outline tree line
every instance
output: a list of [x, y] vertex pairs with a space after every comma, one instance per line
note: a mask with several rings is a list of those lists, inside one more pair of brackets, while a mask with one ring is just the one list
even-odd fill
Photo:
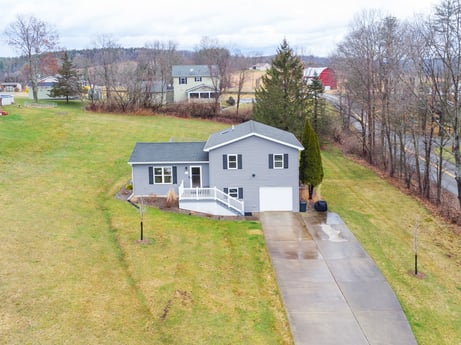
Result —
[[[403, 179], [409, 188], [414, 183], [419, 194], [427, 199], [434, 198], [437, 204], [443, 203], [442, 176], [445, 162], [451, 158], [456, 167], [455, 176], [458, 188], [458, 200], [461, 205], [461, 159], [459, 138], [461, 121], [460, 103], [461, 81], [461, 6], [460, 0], [442, 0], [427, 17], [419, 17], [411, 21], [402, 21], [373, 10], [363, 11], [355, 17], [344, 40], [339, 44], [333, 57], [334, 67], [342, 86], [340, 90], [341, 116], [346, 131], [353, 115], [360, 127], [360, 150], [369, 163], [380, 166], [391, 176]], [[431, 176], [434, 171], [432, 164], [435, 164], [435, 176]]]
[[[372, 164], [382, 167], [390, 176], [400, 178], [410, 187], [415, 185], [419, 194], [428, 199], [434, 197], [438, 205], [443, 202], [442, 176], [446, 158], [452, 157], [455, 162], [459, 201], [461, 205], [461, 158], [459, 140], [461, 115], [459, 109], [461, 49], [461, 11], [460, 0], [442, 0], [427, 17], [419, 17], [412, 22], [401, 20], [374, 10], [365, 10], [358, 14], [352, 22], [346, 35], [331, 58], [339, 83], [340, 112], [343, 134], [334, 137], [351, 137], [347, 132], [353, 117], [360, 127], [359, 135], [360, 153]], [[174, 42], [152, 42], [136, 52], [136, 60], [126, 58], [127, 52], [110, 36], [99, 36], [95, 43], [95, 48], [74, 56], [72, 62], [92, 85], [106, 85], [105, 106], [110, 110], [132, 111], [141, 108], [157, 109], [163, 105], [150, 91], [155, 82], [162, 92], [166, 90], [171, 80], [171, 65], [185, 62]], [[306, 117], [317, 134], [331, 133], [332, 125], [325, 111], [325, 102], [321, 95], [323, 90], [316, 79], [309, 86], [302, 82], [302, 61], [284, 41], [272, 61], [272, 66], [262, 81], [263, 86], [256, 90], [256, 102], [252, 116], [257, 120], [291, 131], [301, 138]], [[45, 25], [22, 16], [7, 28], [8, 43], [14, 46], [28, 59], [28, 71], [32, 86], [47, 51], [56, 46], [56, 34]], [[215, 65], [220, 82], [215, 91], [220, 96], [230, 85], [229, 72], [241, 71], [235, 86], [241, 90], [249, 62], [247, 57], [231, 53], [216, 40], [204, 38], [194, 53], [187, 57], [186, 61], [195, 64]], [[12, 38], [28, 26], [40, 38], [29, 47], [21, 37]], [[213, 110], [219, 112], [217, 98]], [[436, 175], [432, 176], [434, 162]]]

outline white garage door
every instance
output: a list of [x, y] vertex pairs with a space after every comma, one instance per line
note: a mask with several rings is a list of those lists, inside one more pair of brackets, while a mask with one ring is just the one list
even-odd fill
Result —
[[260, 211], [293, 211], [293, 196], [292, 187], [260, 187], [259, 196], [260, 207]]

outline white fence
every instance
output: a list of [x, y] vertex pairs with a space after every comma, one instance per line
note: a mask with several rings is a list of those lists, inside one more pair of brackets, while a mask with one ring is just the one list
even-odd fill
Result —
[[244, 202], [237, 199], [228, 195], [223, 192], [215, 187], [213, 188], [184, 188], [183, 183], [179, 187], [179, 200], [194, 200], [198, 201], [209, 200], [213, 200], [220, 203], [228, 208], [233, 210], [237, 212], [241, 215], [244, 215]]

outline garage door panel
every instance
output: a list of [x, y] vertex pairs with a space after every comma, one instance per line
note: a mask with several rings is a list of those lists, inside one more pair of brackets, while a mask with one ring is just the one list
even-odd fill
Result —
[[259, 196], [260, 207], [260, 211], [293, 211], [293, 192], [292, 187], [260, 187]]

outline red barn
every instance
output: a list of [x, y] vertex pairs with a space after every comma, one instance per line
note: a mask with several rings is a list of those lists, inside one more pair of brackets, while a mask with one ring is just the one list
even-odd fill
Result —
[[326, 91], [327, 90], [335, 90], [337, 87], [337, 83], [335, 74], [333, 70], [327, 67], [323, 67], [315, 68], [311, 67], [304, 69], [303, 78], [310, 84], [311, 79], [317, 76], [320, 80]]

